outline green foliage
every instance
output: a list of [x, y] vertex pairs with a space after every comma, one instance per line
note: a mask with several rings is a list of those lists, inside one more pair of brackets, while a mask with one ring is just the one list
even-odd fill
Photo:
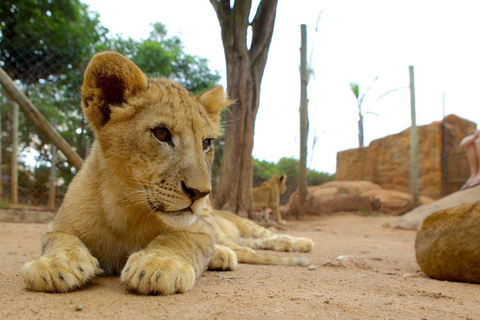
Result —
[[357, 83], [351, 82], [350, 85], [351, 90], [354, 95], [355, 95], [356, 99], [358, 99], [360, 94], [359, 87], [359, 85]]
[[35, 83], [40, 79], [47, 79], [52, 76], [68, 73], [72, 70], [85, 67], [80, 62], [87, 60], [90, 55], [92, 48], [92, 44], [96, 43], [107, 31], [99, 24], [98, 15], [89, 14], [88, 7], [77, 0], [52, 0], [48, 1], [28, 0], [2, 0], [0, 4], [1, 50], [1, 65], [12, 78], [21, 80], [25, 84]]
[[[260, 161], [256, 159], [253, 159], [253, 183], [254, 187], [261, 185], [263, 182], [268, 180], [273, 174], [286, 174], [287, 178], [286, 182], [287, 186], [287, 190], [281, 197], [281, 203], [286, 205], [291, 194], [297, 189], [298, 181], [298, 175], [299, 161], [293, 158], [281, 158], [277, 164], [265, 161]], [[320, 185], [329, 181], [334, 181], [334, 175], [328, 173], [315, 171], [311, 169], [307, 169], [307, 184], [310, 186]]]
[[128, 57], [134, 62], [150, 77], [167, 77], [181, 84], [190, 91], [194, 93], [200, 93], [216, 85], [221, 78], [218, 72], [212, 73], [208, 66], [208, 60], [197, 56], [185, 53], [181, 39], [175, 36], [171, 37], [167, 37], [167, 29], [162, 23], [158, 22], [152, 25], [153, 30], [151, 31], [148, 39], [138, 42], [132, 39], [124, 39], [119, 36], [112, 38], [107, 38], [105, 42], [96, 46], [97, 52], [108, 50], [116, 51]]
[[[83, 157], [86, 153], [87, 141], [93, 141], [93, 137], [83, 116], [80, 104], [81, 97], [80, 90], [86, 65], [95, 53], [107, 50], [113, 50], [123, 54], [134, 61], [148, 75], [154, 77], [167, 77], [181, 83], [190, 91], [200, 92], [216, 85], [220, 79], [218, 72], [211, 73], [206, 59], [185, 53], [181, 39], [177, 37], [168, 37], [166, 26], [158, 22], [153, 25], [148, 39], [139, 41], [109, 35], [107, 30], [100, 23], [98, 14], [90, 12], [87, 6], [76, 0], [5, 0], [0, 2], [0, 66], [14, 79], [16, 83], [51, 124], [55, 118], [58, 123], [56, 128], [72, 147]], [[19, 123], [19, 153], [27, 152], [34, 156], [35, 170], [39, 173], [49, 166], [51, 158], [51, 143], [20, 112]], [[3, 160], [7, 170], [11, 155], [11, 112], [12, 104], [5, 93], [0, 91]], [[59, 151], [57, 162], [57, 174], [67, 185], [76, 172]], [[30, 174], [35, 178], [36, 172]]]
[[147, 40], [142, 43], [139, 43], [137, 47], [137, 52], [133, 59], [134, 63], [141, 67], [142, 71], [152, 77], [159, 77], [166, 76], [170, 75], [173, 71], [173, 62], [176, 57], [174, 52], [168, 51], [162, 43]]

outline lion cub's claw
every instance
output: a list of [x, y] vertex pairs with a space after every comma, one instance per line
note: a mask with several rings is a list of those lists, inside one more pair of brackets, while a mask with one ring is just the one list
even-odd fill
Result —
[[103, 272], [100, 267], [97, 259], [85, 250], [81, 249], [73, 249], [73, 250], [45, 255], [24, 265], [21, 271], [22, 276], [28, 289], [35, 291], [52, 292], [66, 292], [74, 290], [82, 286], [95, 276]]
[[238, 269], [238, 260], [236, 255], [234, 251], [227, 247], [219, 245], [215, 245], [215, 254], [210, 263], [208, 269], [213, 270], [217, 270], [232, 271]]
[[121, 280], [127, 285], [128, 289], [141, 294], [160, 294], [164, 295], [185, 292], [189, 290], [193, 287], [196, 277], [194, 268], [190, 264], [174, 258], [160, 256], [143, 252], [138, 252], [130, 256], [121, 274]]

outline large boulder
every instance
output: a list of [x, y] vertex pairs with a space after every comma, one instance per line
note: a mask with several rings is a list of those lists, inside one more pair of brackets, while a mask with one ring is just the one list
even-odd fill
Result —
[[480, 283], [480, 202], [472, 204], [465, 204], [435, 213], [426, 218], [417, 233], [415, 244], [417, 261], [421, 268], [429, 277], [440, 280]]
[[[291, 195], [289, 203], [289, 213], [297, 215], [311, 214], [315, 215], [333, 212], [348, 211], [358, 211], [365, 210], [369, 212], [380, 212], [395, 215], [403, 214], [412, 208], [413, 200], [412, 195], [400, 191], [383, 189], [378, 185], [369, 181], [332, 181], [319, 186], [313, 186], [308, 188], [309, 192], [305, 203], [301, 207], [298, 192], [296, 191]], [[432, 198], [421, 197], [420, 201], [423, 204], [435, 202]]]
[[409, 229], [417, 230], [422, 224], [425, 218], [436, 212], [464, 204], [471, 204], [480, 201], [480, 185], [456, 192], [432, 203], [423, 205], [408, 212], [390, 224], [390, 228]]
[[[412, 209], [413, 203], [413, 195], [401, 191], [381, 189], [369, 190], [361, 194], [361, 196], [372, 197], [379, 200], [380, 206], [378, 209], [379, 212], [386, 213], [393, 215], [401, 215], [407, 212]], [[420, 196], [420, 204], [428, 204], [433, 203], [436, 201], [426, 196]]]

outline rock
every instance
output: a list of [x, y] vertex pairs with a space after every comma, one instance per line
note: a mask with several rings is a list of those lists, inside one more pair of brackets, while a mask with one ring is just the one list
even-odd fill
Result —
[[456, 281], [474, 283], [480, 283], [480, 201], [473, 204], [465, 204], [435, 213], [426, 218], [417, 233], [415, 244], [417, 261], [423, 272], [425, 272], [429, 277], [440, 280]]
[[401, 229], [410, 229], [417, 230], [422, 224], [425, 218], [436, 212], [458, 206], [462, 204], [469, 204], [474, 203], [480, 200], [480, 185], [453, 193], [433, 203], [420, 206], [408, 212], [401, 217], [397, 219], [390, 224], [390, 227]]
[[[319, 189], [326, 193], [328, 192], [325, 192], [327, 189], [329, 194], [324, 194], [326, 195], [345, 194], [349, 194], [359, 196], [366, 192], [370, 190], [377, 190], [382, 188], [378, 185], [370, 181], [354, 180], [356, 181], [331, 181], [319, 186], [318, 190]], [[332, 191], [336, 191], [336, 193], [332, 193]]]
[[[407, 212], [412, 208], [413, 204], [413, 197], [411, 194], [403, 192], [396, 190], [388, 190], [379, 188], [381, 189], [374, 189], [368, 190], [362, 193], [361, 196], [368, 197], [372, 197], [379, 200], [380, 206], [378, 209], [379, 212], [386, 213], [393, 215], [401, 215]], [[436, 201], [432, 199], [424, 196], [421, 196], [419, 200], [421, 204], [430, 204]]]
[[[396, 215], [403, 214], [411, 209], [413, 204], [412, 195], [400, 191], [392, 190], [385, 190], [378, 185], [368, 181], [332, 181], [319, 186], [313, 186], [308, 188], [309, 193], [305, 202], [301, 208], [297, 191], [292, 194], [288, 205], [290, 214], [311, 214], [315, 215], [334, 212], [350, 211], [356, 211], [379, 212]], [[421, 203], [431, 203], [435, 201], [427, 197], [420, 197]]]
[[82, 305], [78, 305], [74, 307], [75, 311], [82, 311], [84, 308], [84, 306]]
[[378, 207], [376, 199], [347, 194], [339, 194], [335, 196], [323, 197], [316, 197], [309, 193], [307, 196], [306, 202], [301, 208], [298, 193], [296, 190], [290, 198], [289, 207], [289, 214], [295, 214], [299, 213], [302, 215], [310, 215], [308, 214], [316, 215], [335, 212], [343, 212], [365, 210], [370, 212], [375, 210]]
[[339, 266], [347, 268], [357, 267], [356, 266], [366, 269], [369, 268], [366, 263], [364, 259], [358, 256], [350, 255], [340, 255], [342, 256], [338, 256], [334, 263], [330, 263], [330, 265]]
[[[470, 175], [468, 163], [465, 150], [459, 146], [459, 142], [466, 136], [476, 131], [476, 124], [472, 122], [450, 114], [445, 119], [445, 125], [441, 121], [418, 127], [418, 170], [420, 194], [436, 200], [447, 194], [457, 191]], [[337, 154], [337, 166], [335, 176], [336, 181], [348, 181], [361, 180], [372, 181], [385, 189], [406, 192], [411, 191], [410, 172], [410, 128], [402, 132], [372, 141], [368, 147], [342, 151]], [[441, 156], [445, 155], [444, 162]]]

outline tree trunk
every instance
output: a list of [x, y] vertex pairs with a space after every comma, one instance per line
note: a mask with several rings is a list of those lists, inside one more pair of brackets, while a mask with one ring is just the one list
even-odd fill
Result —
[[[298, 183], [299, 197], [300, 211], [306, 202], [308, 192], [307, 179], [307, 170], [306, 166], [308, 133], [309, 126], [308, 119], [308, 109], [307, 88], [308, 84], [307, 63], [306, 53], [307, 49], [307, 44], [306, 25], [301, 25], [301, 62], [300, 66], [301, 80], [301, 90], [300, 113], [300, 151], [299, 170]], [[299, 210], [295, 211], [297, 220], [298, 218]]]
[[[253, 147], [254, 126], [259, 104], [261, 82], [263, 75], [274, 26], [277, 0], [262, 0], [259, 5], [254, 19], [250, 25], [249, 19], [252, 0], [235, 1], [233, 9], [230, 5], [230, 0], [209, 0], [215, 10], [222, 29], [222, 37], [227, 67], [227, 83], [229, 94], [237, 102], [226, 111], [225, 126], [224, 146], [220, 172], [220, 177], [215, 198], [215, 207], [241, 214], [246, 214], [253, 219], [252, 194], [252, 179], [253, 167], [251, 154]], [[249, 50], [247, 46], [247, 30], [249, 25], [252, 29], [252, 42]]]

